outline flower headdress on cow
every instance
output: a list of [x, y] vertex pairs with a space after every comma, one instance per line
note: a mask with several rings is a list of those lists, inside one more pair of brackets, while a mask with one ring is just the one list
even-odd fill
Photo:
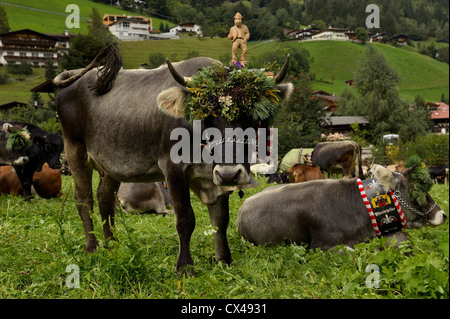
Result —
[[421, 206], [425, 206], [427, 202], [426, 195], [431, 188], [434, 184], [431, 178], [427, 167], [422, 164], [420, 157], [416, 155], [412, 155], [405, 163], [405, 167], [408, 168], [415, 167], [407, 175], [408, 180], [407, 187], [409, 198], [414, 202]]
[[262, 71], [245, 69], [231, 68], [216, 65], [200, 69], [190, 80], [186, 86], [190, 93], [186, 104], [185, 115], [192, 120], [203, 119], [211, 115], [216, 117], [219, 116], [225, 117], [230, 122], [236, 120], [244, 113], [248, 113], [253, 120], [260, 121], [273, 117], [278, 110], [278, 104], [280, 100], [279, 91], [275, 82], [272, 78], [266, 76]]
[[7, 131], [9, 131], [9, 136], [7, 141], [6, 148], [9, 151], [17, 151], [25, 149], [31, 146], [32, 144], [30, 132], [25, 128], [21, 129], [15, 128], [11, 128]]

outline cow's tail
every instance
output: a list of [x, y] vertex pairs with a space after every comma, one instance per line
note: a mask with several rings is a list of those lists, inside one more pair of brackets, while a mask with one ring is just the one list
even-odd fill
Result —
[[[116, 43], [105, 46], [101, 51], [100, 51], [90, 64], [79, 72], [75, 74], [66, 71], [56, 77], [53, 81], [53, 86], [59, 89], [67, 87], [74, 83], [85, 74], [89, 71], [97, 67], [101, 67], [98, 70], [98, 76], [97, 81], [89, 88], [94, 91], [99, 95], [107, 93], [112, 87], [116, 77], [123, 64], [122, 58]], [[105, 60], [105, 63], [101, 62]]]

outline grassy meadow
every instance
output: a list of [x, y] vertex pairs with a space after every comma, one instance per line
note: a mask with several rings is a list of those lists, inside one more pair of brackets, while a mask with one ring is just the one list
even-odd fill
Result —
[[[263, 299], [323, 299], [372, 298], [376, 299], [431, 298], [449, 298], [449, 252], [448, 221], [440, 227], [406, 231], [411, 235], [412, 255], [407, 257], [397, 250], [389, 249], [378, 251], [385, 241], [376, 239], [370, 243], [358, 245], [354, 254], [341, 254], [329, 251], [310, 250], [300, 245], [286, 245], [275, 247], [254, 246], [239, 235], [235, 223], [237, 214], [242, 202], [235, 191], [230, 198], [230, 224], [228, 230], [228, 238], [234, 261], [232, 266], [215, 263], [214, 256], [213, 229], [210, 224], [207, 210], [193, 194], [191, 200], [196, 216], [196, 228], [192, 236], [191, 251], [194, 261], [195, 277], [177, 276], [175, 269], [178, 247], [178, 238], [174, 223], [174, 216], [132, 215], [119, 211], [116, 216], [116, 238], [113, 249], [102, 248], [113, 243], [104, 243], [98, 207], [93, 215], [96, 232], [101, 246], [96, 254], [84, 253], [84, 235], [81, 221], [76, 210], [73, 194], [74, 187], [72, 177], [63, 176], [63, 196], [58, 199], [45, 200], [38, 197], [26, 203], [21, 197], [0, 196], [0, 299], [22, 298], [65, 299], [81, 298], [220, 299], [248, 298]], [[449, 186], [438, 185], [433, 187], [431, 194], [448, 215], [449, 207]], [[67, 288], [66, 281], [71, 272], [66, 272], [66, 266], [76, 264], [80, 270], [80, 288]], [[369, 275], [365, 269], [372, 264], [378, 265], [380, 272], [380, 283], [378, 288], [369, 288], [365, 285]], [[260, 187], [245, 191], [244, 199], [268, 186], [263, 178], [259, 178]]]
[[[315, 90], [323, 90], [330, 93], [334, 93], [339, 96], [346, 87], [345, 81], [351, 79], [367, 47], [362, 45], [349, 42], [329, 41], [313, 41], [300, 43], [295, 41], [284, 42], [270, 41], [248, 43], [249, 51], [247, 55], [248, 60], [266, 51], [277, 50], [285, 45], [307, 49], [313, 59], [310, 72], [315, 74], [315, 79], [311, 84]], [[400, 74], [399, 95], [411, 103], [418, 94], [427, 101], [439, 101], [443, 92], [447, 97], [449, 93], [449, 68], [448, 64], [443, 63], [414, 51], [409, 48], [398, 48], [385, 44], [369, 44], [374, 46], [383, 53], [388, 63]], [[174, 55], [179, 58], [184, 58], [190, 51], [197, 51], [202, 56], [207, 56], [217, 59], [223, 58], [231, 49], [230, 41], [226, 38], [214, 39], [206, 39], [188, 38], [177, 40], [147, 41], [135, 42], [121, 42], [120, 47], [124, 62], [124, 68], [137, 68], [139, 63], [147, 62], [151, 53], [162, 53], [170, 58]]]
[[[310, 52], [310, 56], [314, 58], [311, 64], [311, 72], [315, 74], [315, 80], [310, 83], [315, 90], [322, 90], [339, 96], [346, 87], [345, 81], [351, 79], [360, 59], [366, 50], [366, 46], [348, 42], [318, 41], [301, 43], [295, 42], [282, 42], [270, 41], [268, 42], [249, 42], [249, 52], [247, 56], [250, 59], [266, 51], [277, 50], [285, 45], [304, 48]], [[383, 44], [374, 44], [376, 48], [382, 52], [391, 66], [398, 71], [400, 76], [399, 93], [402, 98], [411, 103], [418, 94], [426, 101], [440, 101], [442, 93], [449, 96], [449, 69], [448, 65], [416, 52], [407, 48], [397, 48]], [[231, 42], [225, 38], [210, 39], [185, 38], [178, 40], [130, 41], [120, 42], [120, 49], [126, 70], [138, 68], [140, 63], [148, 62], [150, 53], [162, 53], [173, 61], [184, 59], [188, 53], [195, 51], [201, 56], [206, 56], [221, 60], [227, 60], [227, 56], [230, 55]], [[22, 102], [28, 102], [31, 94], [29, 90], [44, 81], [44, 70], [33, 68], [33, 75], [26, 77], [26, 81], [14, 82], [0, 85], [0, 104], [16, 100]], [[0, 74], [6, 70], [0, 67]], [[45, 98], [45, 94], [41, 95]]]
[[[66, 16], [73, 12], [66, 12], [67, 5], [72, 4], [78, 5], [80, 10], [80, 28], [69, 29], [70, 34], [86, 34], [88, 31], [88, 20], [92, 12], [92, 8], [97, 8], [102, 17], [105, 13], [112, 14], [139, 15], [139, 14], [127, 11], [116, 7], [112, 7], [104, 4], [86, 0], [47, 0], [43, 1], [29, 0], [6, 0], [4, 6], [7, 13], [8, 20], [11, 30], [15, 31], [27, 28], [36, 31], [44, 33], [62, 33], [68, 29], [65, 24]], [[153, 28], [159, 28], [160, 22], [167, 23], [172, 27], [174, 24], [158, 18], [152, 18]], [[23, 7], [8, 5], [8, 3], [23, 6]], [[28, 8], [34, 8], [45, 11], [32, 10]]]

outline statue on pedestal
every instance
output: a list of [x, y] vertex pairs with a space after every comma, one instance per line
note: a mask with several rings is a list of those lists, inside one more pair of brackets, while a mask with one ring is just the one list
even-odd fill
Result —
[[[243, 17], [238, 11], [234, 17], [233, 17], [235, 25], [231, 28], [227, 38], [233, 41], [232, 48], [232, 58], [229, 64], [236, 64], [239, 62], [243, 67], [247, 62], [245, 56], [247, 52], [247, 42], [249, 39], [250, 35], [248, 27], [242, 23]], [[238, 48], [241, 48], [241, 56], [238, 62], [237, 56], [237, 52]]]

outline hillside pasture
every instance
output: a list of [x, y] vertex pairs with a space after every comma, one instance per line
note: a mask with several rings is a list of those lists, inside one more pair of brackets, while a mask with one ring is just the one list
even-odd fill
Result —
[[[191, 243], [191, 250], [194, 262], [195, 277], [176, 276], [175, 266], [178, 249], [178, 237], [175, 229], [174, 216], [131, 215], [119, 210], [116, 216], [116, 236], [119, 242], [104, 242], [98, 208], [93, 215], [96, 233], [101, 245], [97, 254], [84, 253], [84, 237], [82, 224], [77, 212], [73, 195], [74, 187], [72, 177], [63, 176], [63, 198], [44, 200], [38, 197], [26, 203], [21, 197], [0, 196], [0, 298], [82, 298], [219, 299], [232, 298], [279, 299], [412, 298], [449, 298], [448, 273], [449, 251], [448, 222], [438, 227], [406, 231], [411, 235], [412, 254], [409, 258], [402, 254], [406, 248], [400, 251], [391, 249], [380, 250], [384, 243], [384, 239], [358, 245], [354, 254], [340, 254], [332, 251], [310, 250], [301, 245], [285, 245], [277, 247], [254, 246], [239, 235], [235, 224], [237, 213], [242, 201], [235, 191], [230, 198], [230, 224], [228, 230], [228, 238], [234, 262], [230, 267], [214, 261], [213, 229], [210, 224], [207, 209], [193, 194], [191, 200], [196, 216], [196, 226]], [[449, 187], [442, 185], [433, 186], [432, 195], [448, 215]], [[366, 285], [368, 265], [378, 265], [380, 272], [380, 282], [378, 288], [370, 288]], [[79, 288], [69, 288], [65, 283], [70, 273], [65, 270], [70, 265], [76, 265], [80, 270]], [[244, 199], [268, 187], [264, 179], [259, 178], [260, 187], [246, 190]], [[95, 186], [99, 178], [94, 173]]]
[[[140, 15], [140, 14], [124, 10], [115, 6], [111, 6], [87, 0], [78, 0], [74, 2], [73, 0], [48, 0], [44, 1], [26, 0], [6, 0], [4, 4], [11, 30], [15, 31], [27, 28], [36, 31], [44, 33], [55, 33], [60, 34], [67, 30], [66, 21], [66, 16], [73, 12], [66, 12], [67, 5], [72, 4], [78, 5], [80, 10], [80, 28], [69, 29], [70, 34], [86, 34], [88, 31], [88, 20], [92, 13], [92, 8], [97, 8], [102, 17], [105, 13], [111, 14], [126, 15]], [[164, 24], [167, 23], [172, 27], [174, 24], [162, 19], [152, 17], [153, 27], [157, 29], [162, 21]], [[8, 5], [8, 3], [23, 6], [21, 7]], [[29, 9], [31, 8], [44, 10], [48, 12]]]
[[[302, 47], [310, 52], [310, 56], [314, 59], [311, 65], [311, 72], [315, 74], [315, 80], [310, 83], [314, 90], [322, 90], [339, 96], [346, 86], [345, 81], [351, 79], [360, 59], [363, 55], [366, 47], [361, 45], [348, 42], [318, 41], [300, 43], [296, 42], [287, 42], [266, 41], [264, 42], [249, 42], [249, 52], [246, 58], [250, 59], [266, 51], [277, 50], [285, 45]], [[383, 44], [378, 44], [374, 46], [384, 54], [389, 64], [398, 71], [400, 76], [399, 95], [411, 103], [418, 94], [426, 101], [440, 101], [442, 93], [449, 96], [449, 66], [443, 63], [426, 56], [405, 48], [397, 48]], [[188, 53], [198, 52], [200, 56], [206, 56], [221, 60], [227, 60], [227, 56], [231, 56], [231, 41], [225, 38], [212, 39], [208, 38], [201, 39], [193, 37], [174, 40], [132, 41], [120, 42], [120, 48], [124, 63], [124, 69], [137, 69], [141, 63], [148, 63], [150, 53], [162, 53], [173, 61], [185, 59]], [[26, 78], [31, 82], [0, 84], [0, 104], [16, 100], [22, 102], [28, 102], [30, 94], [30, 89], [44, 81], [43, 77], [37, 77], [42, 73], [35, 69], [35, 75]], [[4, 72], [1, 67], [0, 72]]]
[[[247, 55], [248, 60], [264, 52], [278, 50], [285, 46], [299, 47], [308, 50], [313, 60], [310, 72], [315, 74], [315, 79], [311, 84], [314, 89], [334, 93], [339, 96], [346, 86], [345, 81], [351, 79], [367, 47], [362, 45], [349, 42], [329, 41], [313, 41], [300, 43], [296, 41], [285, 42], [269, 41], [248, 43], [249, 51]], [[397, 48], [390, 45], [380, 44], [371, 44], [381, 51], [390, 65], [399, 72], [400, 82], [398, 89], [401, 97], [411, 103], [418, 94], [427, 101], [439, 101], [443, 92], [447, 97], [449, 93], [449, 65], [405, 48]], [[125, 68], [137, 68], [139, 63], [148, 62], [150, 53], [162, 53], [169, 58], [174, 55], [183, 60], [188, 52], [197, 51], [200, 55], [218, 59], [231, 52], [231, 42], [226, 38], [216, 39], [203, 39], [191, 38], [190, 39], [129, 42], [122, 42], [120, 46]]]

